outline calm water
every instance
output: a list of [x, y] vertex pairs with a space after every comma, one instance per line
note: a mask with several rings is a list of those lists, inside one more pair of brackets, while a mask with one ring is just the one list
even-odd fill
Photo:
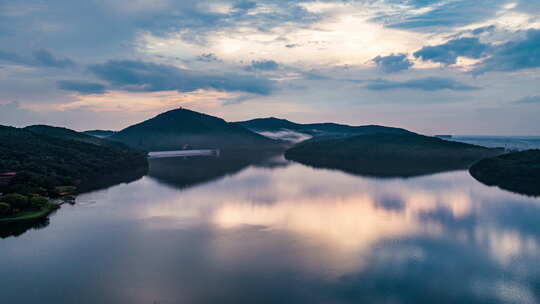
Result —
[[540, 137], [536, 136], [453, 136], [452, 140], [472, 144], [484, 146], [494, 148], [498, 147], [514, 150], [540, 149]]
[[263, 163], [229, 170], [210, 177], [186, 181], [178, 162], [162, 163], [140, 180], [79, 196], [75, 206], [65, 206], [50, 218], [49, 226], [0, 240], [0, 303], [365, 303], [540, 303], [540, 199], [523, 196], [479, 184], [464, 171], [405, 179], [378, 179], [355, 176], [336, 171], [315, 169], [276, 158]]

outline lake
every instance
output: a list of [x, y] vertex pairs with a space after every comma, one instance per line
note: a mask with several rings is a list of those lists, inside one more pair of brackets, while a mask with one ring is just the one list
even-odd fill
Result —
[[80, 195], [73, 206], [65, 205], [37, 228], [4, 231], [0, 244], [0, 303], [351, 303], [540, 303], [540, 199], [512, 193], [478, 183], [465, 170], [417, 177], [388, 179], [357, 176], [334, 170], [321, 170], [286, 161], [283, 157], [274, 157], [263, 161], [221, 166], [216, 161], [164, 160], [151, 164], [150, 173], [139, 180]]

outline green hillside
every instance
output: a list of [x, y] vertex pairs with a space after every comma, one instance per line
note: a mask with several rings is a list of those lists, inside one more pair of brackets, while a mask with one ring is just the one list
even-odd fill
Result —
[[11, 179], [0, 184], [0, 193], [4, 193], [0, 200], [0, 216], [19, 211], [35, 208], [32, 202], [32, 197], [43, 203], [43, 198], [56, 197], [62, 192], [75, 186], [81, 190], [104, 186], [109, 182], [125, 179], [125, 175], [141, 174], [147, 167], [146, 155], [142, 152], [134, 150], [118, 143], [109, 143], [100, 141], [97, 145], [91, 141], [85, 142], [90, 137], [68, 129], [43, 126], [37, 126], [21, 129], [10, 127], [0, 126], [0, 173], [11, 172], [16, 172], [16, 176]]

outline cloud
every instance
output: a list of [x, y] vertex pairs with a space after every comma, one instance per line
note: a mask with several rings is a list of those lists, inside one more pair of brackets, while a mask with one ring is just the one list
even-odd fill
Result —
[[223, 105], [230, 105], [239, 104], [249, 100], [257, 96], [252, 94], [246, 93], [248, 94], [242, 94], [238, 96], [217, 98], [222, 102]]
[[514, 102], [514, 103], [521, 104], [540, 104], [540, 95], [536, 95], [538, 96], [531, 96], [525, 97]]
[[299, 73], [306, 79], [311, 80], [327, 80], [331, 79], [330, 77], [323, 75], [315, 71], [303, 71]]
[[457, 63], [457, 57], [466, 57], [476, 59], [486, 56], [490, 48], [490, 45], [484, 44], [477, 38], [461, 38], [452, 40], [451, 40], [443, 44], [435, 46], [426, 46], [413, 54], [415, 57], [425, 61], [431, 61], [449, 65]]
[[[540, 29], [530, 29], [524, 32], [524, 38], [519, 40], [507, 42], [502, 44], [490, 44], [482, 43], [477, 37], [470, 37], [451, 40], [443, 44], [434, 46], [426, 46], [419, 50], [413, 54], [416, 58], [426, 61], [436, 62], [448, 65], [455, 64], [458, 57], [465, 57], [475, 59], [482, 59], [479, 63], [475, 64], [472, 71], [473, 74], [478, 75], [488, 72], [510, 72], [540, 67]], [[486, 31], [492, 31], [494, 27], [486, 26], [472, 31], [480, 34]], [[520, 32], [515, 32], [516, 36], [520, 35]]]
[[516, 10], [525, 12], [529, 14], [536, 13], [540, 12], [540, 2], [536, 1], [527, 0], [523, 0], [521, 1], [520, 1], [516, 8]]
[[103, 94], [107, 88], [103, 84], [81, 81], [74, 81], [64, 80], [62, 81], [58, 81], [57, 85], [59, 89], [71, 91], [75, 91], [81, 94]]
[[74, 65], [73, 61], [67, 58], [63, 58], [63, 59], [53, 56], [49, 51], [45, 50], [39, 50], [34, 53], [34, 61], [40, 66], [48, 67], [63, 68], [68, 67]]
[[501, 5], [507, 2], [507, 0], [477, 0], [473, 1], [467, 0], [415, 0], [409, 1], [395, 0], [387, 2], [401, 4], [409, 4], [411, 9], [407, 10], [402, 7], [399, 8], [399, 13], [391, 14], [384, 14], [373, 19], [376, 21], [386, 23], [388, 27], [420, 31], [423, 31], [430, 28], [439, 28], [443, 27], [447, 28], [463, 26], [481, 22], [495, 16]]
[[474, 35], [479, 35], [488, 32], [492, 32], [497, 29], [495, 25], [490, 25], [488, 26], [480, 27], [472, 30], [471, 33]]
[[35, 115], [30, 111], [22, 108], [20, 103], [17, 101], [13, 101], [5, 104], [0, 104], [0, 125], [21, 126], [27, 123], [35, 118]]
[[377, 64], [377, 65], [383, 72], [388, 73], [394, 73], [406, 70], [413, 66], [413, 62], [409, 61], [406, 54], [399, 54], [395, 55], [391, 55], [383, 57], [379, 56], [372, 59], [373, 62]]
[[294, 143], [298, 143], [309, 139], [313, 137], [312, 136], [307, 134], [302, 133], [291, 130], [285, 129], [281, 129], [283, 130], [272, 132], [268, 131], [262, 132], [257, 132], [262, 135], [273, 139], [286, 141]]
[[0, 49], [0, 62], [4, 62], [16, 64], [20, 64], [24, 65], [28, 64], [28, 60], [16, 54], [9, 52], [1, 51]]
[[197, 61], [208, 62], [221, 62], [221, 60], [213, 53], [206, 53], [202, 54], [197, 57]]
[[494, 47], [490, 57], [477, 64], [474, 68], [473, 73], [477, 75], [483, 73], [496, 71], [503, 72], [510, 72], [540, 67], [540, 30], [532, 29], [526, 32], [526, 37], [521, 40], [508, 42]]
[[376, 91], [400, 89], [406, 89], [430, 91], [448, 90], [459, 91], [468, 91], [481, 89], [477, 87], [464, 84], [450, 78], [434, 77], [426, 77], [428, 78], [415, 79], [401, 82], [399, 81], [392, 81], [381, 79], [372, 80], [366, 87], [367, 89]]
[[261, 78], [250, 75], [227, 73], [229, 74], [212, 74], [193, 71], [185, 69], [181, 69], [174, 66], [147, 62], [127, 60], [120, 61], [112, 60], [105, 63], [92, 65], [89, 68], [96, 76], [102, 80], [109, 82], [113, 87], [121, 90], [147, 92], [159, 91], [176, 90], [182, 92], [191, 92], [200, 89], [212, 89], [220, 91], [234, 91], [245, 92], [263, 95], [267, 95], [271, 93], [273, 88], [273, 82], [267, 79]]
[[257, 5], [257, 3], [252, 1], [239, 1], [232, 7], [235, 9], [245, 10], [249, 10], [254, 9]]
[[71, 59], [67, 58], [59, 58], [55, 56], [47, 50], [39, 50], [34, 52], [32, 57], [26, 57], [10, 52], [0, 51], [0, 62], [5, 62], [13, 64], [29, 66], [38, 67], [66, 68], [75, 64]]
[[248, 68], [248, 70], [254, 70], [273, 71], [279, 69], [279, 65], [276, 61], [272, 60], [261, 60], [259, 61], [252, 61], [251, 65]]

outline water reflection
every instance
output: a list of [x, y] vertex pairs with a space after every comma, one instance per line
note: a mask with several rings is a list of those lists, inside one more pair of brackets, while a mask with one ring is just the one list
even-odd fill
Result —
[[[11, 278], [3, 286], [0, 301], [24, 303], [45, 302], [73, 303], [430, 303], [537, 303], [540, 296], [540, 199], [525, 197], [482, 185], [471, 178], [466, 171], [445, 173], [408, 179], [372, 179], [349, 175], [338, 171], [314, 169], [277, 157], [251, 165], [215, 167], [213, 177], [185, 181], [186, 171], [174, 161], [162, 163], [162, 168], [135, 182], [81, 195], [76, 206], [61, 209], [53, 218], [54, 224], [40, 230], [32, 230], [18, 238], [10, 238], [0, 241], [0, 260], [7, 262], [0, 269], [0, 276]], [[32, 292], [23, 292], [32, 283]], [[168, 176], [156, 172], [167, 171]]]
[[21, 235], [30, 230], [36, 229], [34, 230], [42, 229], [48, 226], [50, 222], [48, 218], [43, 218], [39, 219], [20, 222], [0, 223], [0, 238], [4, 239], [10, 237], [16, 237]]
[[425, 159], [423, 160], [414, 160], [404, 161], [400, 159], [390, 159], [386, 158], [376, 159], [368, 159], [364, 160], [358, 159], [351, 163], [345, 159], [340, 159], [312, 158], [308, 158], [304, 159], [300, 158], [292, 158], [292, 160], [314, 168], [327, 169], [333, 169], [364, 177], [387, 178], [409, 178], [452, 171], [466, 170], [474, 163], [474, 159], [455, 160], [451, 159], [445, 161]]
[[225, 154], [220, 157], [206, 156], [183, 158], [185, 157], [149, 159], [149, 176], [176, 187], [183, 188], [215, 180], [227, 175], [234, 174], [251, 165], [259, 164], [270, 167], [280, 165], [280, 162], [273, 161], [279, 156], [268, 154], [232, 154], [234, 155]]

